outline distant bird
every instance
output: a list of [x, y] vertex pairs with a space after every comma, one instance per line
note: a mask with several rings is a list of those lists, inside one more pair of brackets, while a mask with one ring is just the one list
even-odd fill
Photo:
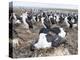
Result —
[[74, 17], [69, 16], [64, 18], [66, 19], [64, 21], [68, 28], [74, 28], [78, 26], [77, 21], [78, 20]]

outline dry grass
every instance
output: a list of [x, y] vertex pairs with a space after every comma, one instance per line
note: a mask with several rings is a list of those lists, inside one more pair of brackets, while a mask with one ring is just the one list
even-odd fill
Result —
[[17, 31], [17, 32], [19, 36], [20, 37], [24, 39], [22, 40], [18, 40], [20, 41], [20, 45], [16, 48], [13, 49], [13, 56], [14, 58], [18, 58], [19, 56], [19, 58], [24, 57], [35, 57], [48, 56], [58, 56], [71, 55], [78, 54], [78, 49], [77, 51], [78, 45], [77, 33], [77, 29], [73, 29], [65, 28], [65, 27], [64, 25], [63, 29], [64, 27], [67, 32], [67, 34], [66, 39], [68, 44], [64, 46], [65, 45], [62, 45], [56, 48], [45, 49], [41, 49], [33, 51], [30, 50], [31, 43], [32, 45], [37, 39], [38, 41], [39, 33], [38, 35], [40, 28], [43, 26], [40, 26], [40, 21], [39, 24], [38, 22], [36, 26], [35, 24], [33, 29], [30, 29], [31, 33], [28, 33], [26, 29], [24, 27], [20, 26], [14, 29]]

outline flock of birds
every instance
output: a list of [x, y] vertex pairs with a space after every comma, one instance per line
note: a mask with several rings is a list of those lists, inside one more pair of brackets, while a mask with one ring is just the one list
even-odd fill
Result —
[[31, 50], [43, 48], [46, 48], [57, 47], [61, 44], [63, 44], [67, 41], [66, 40], [65, 38], [67, 33], [65, 31], [62, 27], [58, 27], [56, 26], [52, 28], [51, 29], [51, 25], [58, 24], [62, 24], [62, 23], [66, 24], [66, 27], [70, 28], [74, 28], [78, 26], [78, 15], [76, 14], [69, 14], [71, 13], [67, 14], [63, 13], [58, 13], [48, 12], [42, 11], [37, 13], [27, 12], [22, 13], [22, 15], [20, 15], [20, 16], [10, 10], [9, 13], [9, 38], [13, 39], [12, 38], [12, 30], [14, 29], [11, 27], [15, 25], [13, 24], [23, 24], [26, 29], [26, 30], [33, 29], [34, 28], [33, 23], [40, 22], [41, 22], [42, 26], [44, 26], [40, 29], [39, 33], [39, 37], [38, 41], [31, 45]]

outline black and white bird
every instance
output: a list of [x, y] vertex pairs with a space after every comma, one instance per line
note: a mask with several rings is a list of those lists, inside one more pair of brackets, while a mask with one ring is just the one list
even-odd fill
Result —
[[23, 25], [24, 23], [25, 28], [30, 29], [28, 28], [33, 28], [33, 25], [31, 19], [32, 19], [32, 15], [28, 15], [28, 13], [26, 12], [24, 13], [19, 17], [22, 17]]
[[[54, 32], [54, 33], [49, 33], [51, 31], [48, 29], [47, 28], [42, 28], [39, 33], [39, 38], [38, 41], [31, 46], [33, 48], [31, 50], [33, 50], [33, 49], [40, 49], [40, 48], [52, 48], [52, 47], [58, 47], [61, 44], [65, 43], [64, 35], [65, 35], [65, 33], [62, 28], [59, 29], [59, 28], [54, 28], [54, 31], [51, 32]], [[56, 30], [58, 31], [56, 32]], [[53, 30], [53, 29], [52, 29]], [[57, 30], [58, 29], [58, 30]], [[59, 30], [59, 31], [58, 30]], [[63, 35], [62, 35], [63, 34]]]
[[48, 28], [48, 30], [51, 26], [51, 22], [45, 17], [42, 17], [41, 20], [42, 25], [44, 28]]
[[52, 14], [51, 16], [50, 14], [49, 19], [53, 25], [54, 23], [55, 25], [56, 20], [56, 16], [55, 18]]
[[22, 20], [21, 17], [16, 14], [17, 13], [12, 12], [10, 18], [9, 17], [9, 22], [13, 22], [13, 24], [21, 24]]
[[59, 23], [63, 23], [64, 22], [64, 18], [65, 18], [62, 13], [59, 18], [60, 22], [59, 20]]
[[74, 28], [78, 26], [77, 21], [78, 21], [76, 17], [74, 16], [66, 16], [64, 21], [68, 28]]
[[58, 24], [60, 20], [59, 19], [60, 17], [57, 13], [55, 16], [57, 24]]

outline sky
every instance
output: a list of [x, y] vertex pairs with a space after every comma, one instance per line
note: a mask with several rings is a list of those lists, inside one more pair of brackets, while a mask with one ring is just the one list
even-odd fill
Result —
[[17, 1], [19, 2], [16, 1], [14, 2], [13, 3], [14, 8], [15, 6], [28, 7], [36, 7], [41, 8], [39, 7], [46, 8], [58, 8], [71, 9], [77, 9], [79, 7], [76, 5], [72, 5], [60, 4], [52, 4], [48, 3], [50, 4], [42, 3], [30, 2], [25, 2]]

